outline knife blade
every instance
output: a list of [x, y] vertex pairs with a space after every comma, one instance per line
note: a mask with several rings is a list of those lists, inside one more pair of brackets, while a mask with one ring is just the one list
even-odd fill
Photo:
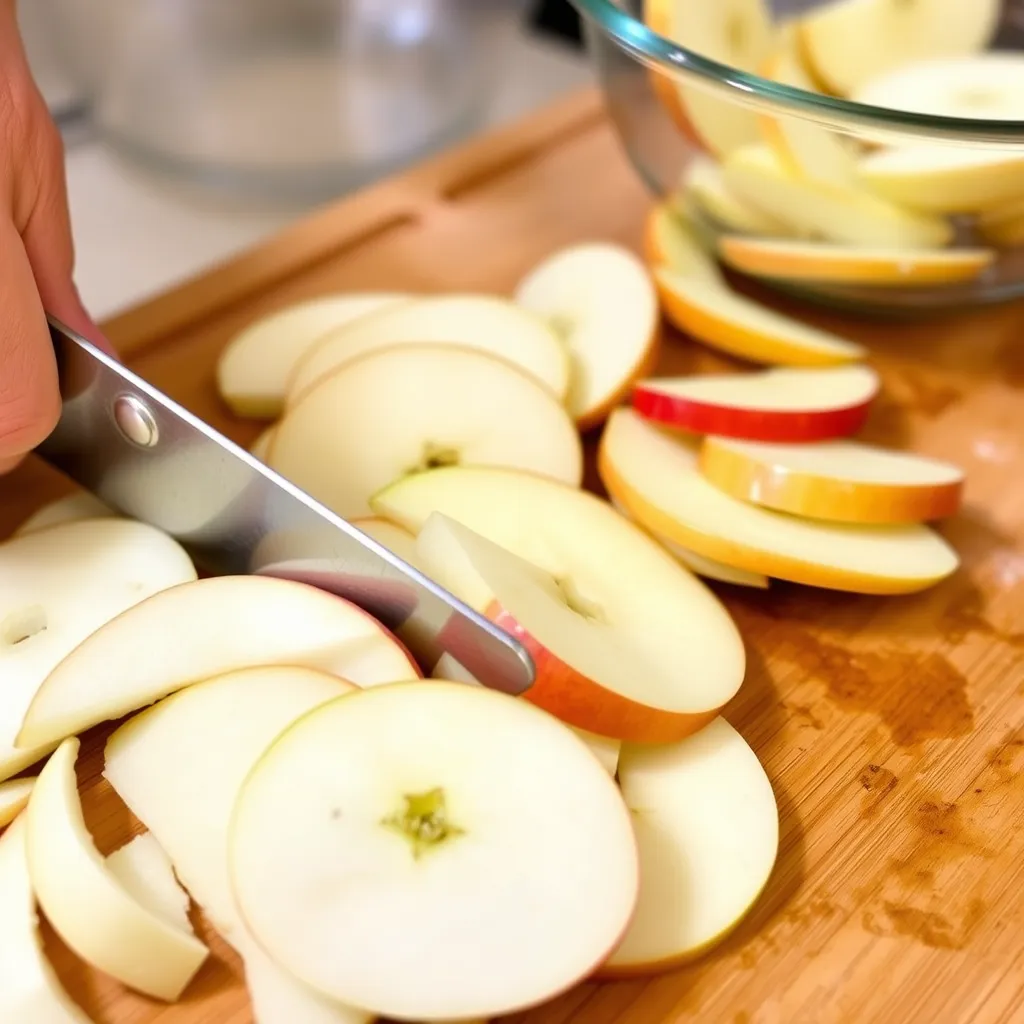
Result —
[[62, 399], [61, 419], [36, 454], [121, 514], [153, 525], [181, 542], [200, 569], [212, 574], [266, 574], [310, 584], [347, 598], [377, 618], [403, 641], [427, 673], [445, 652], [455, 659], [483, 685], [519, 696], [533, 684], [534, 666], [524, 646], [372, 538], [338, 516], [55, 318], [48, 317], [58, 368]]

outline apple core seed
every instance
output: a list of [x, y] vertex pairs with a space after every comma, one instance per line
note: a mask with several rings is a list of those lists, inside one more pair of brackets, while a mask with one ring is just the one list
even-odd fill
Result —
[[464, 830], [449, 821], [444, 788], [436, 787], [430, 790], [416, 794], [405, 794], [404, 799], [405, 807], [403, 811], [390, 815], [382, 820], [383, 825], [397, 832], [411, 844], [414, 859], [419, 859], [422, 853], [433, 847], [439, 846], [448, 840], [464, 834]]

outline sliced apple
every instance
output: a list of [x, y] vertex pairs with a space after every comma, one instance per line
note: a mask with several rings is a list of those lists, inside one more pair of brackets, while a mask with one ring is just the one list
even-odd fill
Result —
[[438, 465], [461, 464], [503, 465], [531, 470], [578, 486], [583, 476], [582, 442], [571, 417], [550, 391], [515, 365], [488, 353], [458, 345], [398, 345], [370, 352], [340, 367], [288, 411], [277, 427], [268, 457], [270, 466], [345, 519], [369, 515], [368, 497], [397, 478]]
[[40, 508], [21, 523], [12, 536], [23, 536], [55, 525], [87, 519], [115, 517], [116, 513], [91, 493], [83, 491], [75, 491], [70, 494], [48, 503]]
[[26, 842], [26, 816], [22, 813], [0, 837], [0, 1019], [11, 1024], [92, 1024], [89, 1018], [64, 990], [44, 952], [39, 932], [35, 897], [29, 872]]
[[20, 813], [26, 807], [35, 783], [35, 777], [26, 777], [0, 782], [0, 830], [11, 823]]
[[218, 392], [236, 414], [245, 417], [271, 419], [278, 415], [283, 405], [285, 386], [296, 363], [327, 333], [369, 314], [411, 299], [411, 295], [382, 291], [327, 295], [286, 306], [249, 324], [231, 339], [220, 355], [216, 369]]
[[356, 689], [352, 684], [320, 671], [289, 666], [249, 668], [215, 677], [166, 698], [119, 727], [106, 743], [104, 775], [131, 811], [148, 828], [172, 862], [175, 872], [221, 935], [242, 957], [255, 1017], [262, 1024], [352, 1024], [368, 1019], [365, 1013], [324, 998], [290, 975], [260, 949], [238, 914], [231, 891], [227, 855], [228, 824], [241, 785], [261, 754], [281, 732], [313, 708]]
[[65, 522], [0, 543], [0, 659], [3, 665], [0, 693], [0, 780], [16, 774], [50, 752], [63, 735], [41, 745], [14, 743], [30, 702], [52, 669], [94, 631], [127, 609], [154, 594], [196, 577], [196, 570], [184, 550], [174, 540], [151, 526], [118, 517]]
[[[766, 576], [733, 567], [698, 554], [664, 537], [655, 536], [656, 540], [664, 547], [685, 567], [696, 574], [708, 578], [737, 585], [747, 586], [759, 589], [768, 589], [770, 581]], [[612, 497], [611, 503], [621, 514], [632, 520], [627, 509], [619, 502]]]
[[136, 836], [106, 857], [106, 868], [122, 888], [138, 903], [165, 920], [180, 931], [189, 932], [193, 929], [188, 915], [190, 903], [189, 897], [175, 877], [171, 860], [152, 834], [147, 832]]
[[363, 686], [421, 674], [406, 650], [379, 622], [350, 602], [308, 585], [265, 576], [226, 576], [208, 578], [171, 588], [140, 603], [96, 630], [51, 671], [27, 710], [16, 743], [21, 748], [56, 743], [103, 721], [116, 719], [201, 680], [236, 669], [261, 664], [293, 664], [320, 668]]
[[615, 243], [592, 242], [561, 249], [539, 263], [517, 285], [514, 296], [517, 303], [544, 319], [559, 334], [570, 353], [572, 367], [565, 405], [581, 431], [597, 425], [628, 391], [632, 381], [649, 370], [655, 359], [658, 334], [658, 301], [653, 284], [645, 265], [630, 251]]
[[1002, 0], [917, 0], [834, 0], [812, 8], [798, 23], [800, 42], [815, 74], [835, 93], [849, 96], [874, 77], [920, 60], [957, 57], [983, 50], [995, 33], [1001, 15]]
[[408, 564], [418, 567], [415, 540], [415, 535], [384, 518], [375, 516], [368, 516], [349, 520], [351, 524], [381, 544]]
[[170, 1002], [176, 1001], [208, 957], [208, 950], [190, 931], [180, 929], [136, 900], [109, 871], [86, 829], [78, 796], [75, 764], [79, 748], [78, 738], [69, 738], [51, 755], [40, 774], [26, 812], [28, 864], [33, 889], [50, 923], [68, 946], [85, 961], [137, 991]]
[[229, 860], [233, 889], [241, 915], [268, 954], [325, 995], [398, 1019], [488, 1018], [538, 1004], [587, 977], [619, 942], [634, 912], [638, 886], [636, 845], [628, 812], [612, 779], [573, 732], [529, 703], [489, 689], [438, 680], [430, 685], [399, 683], [345, 696], [313, 710], [285, 731], [264, 753], [242, 787], [229, 832]]
[[1024, 154], [1019, 150], [986, 150], [937, 145], [909, 144], [880, 149], [866, 155], [859, 161], [858, 174], [869, 187], [885, 198], [911, 209], [942, 214], [973, 213], [1024, 198]]
[[764, 509], [729, 496], [700, 476], [697, 446], [667, 436], [630, 409], [619, 409], [607, 422], [599, 453], [599, 471], [606, 488], [645, 527], [705, 555], [771, 577], [823, 588], [875, 594], [899, 594], [923, 590], [952, 574], [960, 564], [956, 553], [937, 533], [922, 525], [883, 526], [838, 524], [800, 518]]
[[698, 230], [688, 216], [665, 202], [651, 207], [645, 219], [644, 238], [645, 259], [655, 268], [666, 266], [678, 274], [699, 279], [709, 284], [721, 285], [725, 283], [713, 254], [702, 242]]
[[263, 430], [249, 448], [250, 453], [262, 462], [266, 463], [278, 425], [274, 424]]
[[[687, 735], [706, 721], [737, 692], [743, 677], [746, 657], [738, 630], [718, 599], [650, 537], [595, 495], [534, 475], [511, 470], [466, 467], [435, 470], [397, 482], [373, 498], [375, 511], [417, 533], [417, 552], [432, 576], [441, 577], [467, 602], [511, 631], [532, 650], [537, 676], [526, 697], [575, 727], [614, 738], [659, 741]], [[435, 511], [463, 526], [461, 530], [440, 518], [425, 526]], [[631, 566], [627, 578], [618, 567]]]
[[708, 437], [700, 450], [701, 475], [731, 496], [768, 508], [810, 518], [853, 523], [892, 523], [921, 522], [953, 515], [960, 506], [964, 477], [962, 469], [945, 461], [847, 441], [833, 441], [810, 444], [774, 444]]
[[677, 744], [657, 747], [625, 745], [619, 760], [619, 785], [632, 815], [640, 853], [641, 881], [637, 912], [624, 939], [598, 973], [604, 978], [667, 971], [701, 955], [725, 938], [748, 913], [767, 884], [776, 861], [779, 838], [779, 815], [771, 783], [758, 759], [739, 733], [720, 717], [693, 736]]
[[726, 229], [759, 236], [784, 237], [790, 234], [788, 227], [782, 222], [746, 202], [730, 190], [724, 181], [719, 163], [709, 158], [697, 155], [691, 161], [683, 178], [683, 195], [692, 199], [699, 210]]
[[833, 283], [899, 287], [929, 285], [968, 281], [977, 277], [993, 263], [996, 254], [993, 250], [984, 248], [937, 250], [880, 249], [800, 241], [746, 238], [737, 236], [723, 236], [718, 241], [718, 251], [724, 263], [738, 271], [764, 278], [795, 281], [823, 281]]
[[913, 249], [942, 247], [953, 239], [953, 229], [947, 221], [934, 215], [908, 210], [873, 193], [865, 187], [843, 187], [805, 180], [790, 174], [771, 148], [765, 145], [751, 145], [734, 151], [723, 165], [723, 177], [729, 188], [750, 204], [793, 225], [793, 233], [815, 239], [850, 245]]
[[[771, 15], [762, 0], [718, 0], [712, 4], [681, 2], [677, 0], [645, 0], [645, 18], [653, 30], [705, 58], [748, 72], [755, 72], [770, 52], [773, 38]], [[734, 98], [698, 85], [672, 81], [661, 73], [667, 83], [661, 90], [663, 98], [669, 99], [669, 111], [687, 134], [694, 133], [711, 153], [721, 156], [758, 138], [756, 114], [743, 106]], [[675, 90], [674, 103], [669, 89]]]
[[853, 434], [863, 425], [880, 384], [877, 374], [865, 365], [819, 369], [774, 369], [749, 373], [713, 374], [651, 379], [639, 382], [633, 392], [633, 408], [643, 417], [672, 428], [698, 434], [710, 434], [764, 441], [805, 442], [838, 438]]
[[506, 298], [475, 294], [450, 294], [419, 299], [380, 311], [328, 334], [310, 350], [296, 366], [288, 384], [286, 406], [293, 407], [308, 390], [349, 360], [379, 349], [399, 344], [439, 344], [464, 346], [477, 349], [511, 362], [545, 386], [561, 401], [566, 395], [570, 377], [569, 355], [556, 333], [538, 317]]

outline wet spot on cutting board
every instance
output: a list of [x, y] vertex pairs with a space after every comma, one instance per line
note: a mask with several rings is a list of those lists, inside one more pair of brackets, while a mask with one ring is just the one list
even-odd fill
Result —
[[930, 948], [949, 950], [962, 950], [969, 944], [984, 917], [986, 909], [984, 902], [978, 899], [970, 900], [963, 913], [957, 916], [886, 901], [879, 910], [865, 910], [863, 921], [864, 928], [874, 934], [887, 937], [900, 936], [908, 937]]
[[873, 818], [898, 785], [898, 778], [889, 768], [869, 763], [861, 773], [858, 780], [863, 792], [861, 808], [861, 818]]
[[962, 591], [945, 609], [938, 622], [938, 631], [953, 643], [959, 643], [969, 635], [973, 634], [995, 640], [1015, 648], [1024, 650], [1024, 630], [1001, 629], [993, 623], [989, 617], [985, 597], [978, 588]]
[[924, 654], [882, 649], [869, 652], [854, 652], [804, 632], [788, 652], [791, 659], [824, 684], [828, 698], [843, 711], [877, 715], [890, 734], [893, 742], [902, 747], [914, 747], [929, 739], [953, 739], [969, 734], [974, 726], [973, 711], [967, 696], [967, 678], [943, 656], [935, 652]]
[[1021, 775], [1024, 765], [1024, 736], [1019, 730], [1010, 730], [1004, 734], [1000, 741], [986, 752], [986, 771], [978, 778], [979, 787], [974, 791], [978, 793], [983, 792], [987, 781], [985, 776], [990, 773], [991, 781], [998, 785], [1008, 785], [1014, 783]]

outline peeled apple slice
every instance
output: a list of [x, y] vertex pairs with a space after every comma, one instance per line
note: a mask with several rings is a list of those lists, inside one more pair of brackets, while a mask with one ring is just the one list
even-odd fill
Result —
[[779, 817], [773, 789], [758, 759], [739, 733], [720, 717], [679, 744], [657, 747], [624, 745], [619, 764], [619, 785], [632, 817], [640, 854], [640, 895], [636, 914], [624, 939], [599, 971], [601, 978], [665, 972], [696, 957], [724, 939], [748, 913], [769, 880], [778, 853]]
[[313, 669], [280, 666], [250, 668], [212, 678], [167, 698], [129, 720], [115, 731], [106, 744], [104, 776], [135, 816], [144, 823], [171, 861], [179, 878], [219, 933], [241, 955], [256, 1020], [265, 1024], [364, 1024], [367, 1015], [319, 995], [275, 963], [257, 945], [236, 910], [230, 887], [227, 854], [228, 825], [240, 787], [254, 764], [280, 733], [312, 709], [356, 689], [349, 682]]
[[26, 816], [22, 813], [0, 837], [0, 1020], [14, 1024], [92, 1024], [89, 1018], [66, 993], [44, 953], [39, 932], [35, 898], [29, 873], [26, 840]]
[[17, 744], [24, 747], [54, 743], [104, 721], [116, 719], [194, 683], [228, 671], [263, 664], [293, 664], [320, 668], [364, 686], [421, 674], [407, 651], [379, 622], [353, 604], [312, 586], [267, 576], [226, 576], [207, 578], [170, 589], [142, 603], [98, 629], [49, 674], [26, 713]]
[[[707, 720], [738, 691], [745, 671], [745, 653], [739, 632], [721, 602], [702, 582], [686, 571], [650, 536], [591, 493], [516, 471], [467, 467], [436, 470], [400, 481], [374, 498], [376, 512], [418, 533], [417, 549], [423, 562], [486, 616], [512, 629], [532, 650], [538, 675], [525, 697], [577, 728], [616, 738], [655, 743], [687, 735]], [[463, 529], [444, 524], [426, 525], [435, 511]], [[468, 536], [467, 529], [490, 543]]]
[[274, 742], [246, 779], [235, 808], [229, 839], [230, 871], [240, 912], [267, 953], [320, 992], [381, 1016], [421, 1020], [495, 1016], [535, 1005], [566, 990], [592, 972], [618, 943], [633, 915], [637, 894], [637, 852], [630, 818], [612, 778], [571, 730], [529, 703], [489, 689], [436, 680], [430, 684], [398, 683], [341, 697], [302, 717]]
[[77, 790], [75, 763], [80, 745], [76, 737], [64, 741], [43, 767], [26, 811], [28, 863], [33, 889], [47, 918], [67, 945], [83, 960], [139, 992], [173, 1003], [179, 998], [209, 954], [207, 948], [190, 932], [174, 926], [134, 898], [107, 868], [85, 826]]
[[175, 877], [171, 861], [151, 833], [144, 833], [137, 836], [106, 857], [106, 868], [126, 892], [141, 905], [162, 918], [182, 932], [192, 932], [192, 926], [188, 916], [190, 902], [188, 894], [182, 889]]
[[12, 536], [23, 536], [48, 527], [85, 519], [113, 517], [117, 514], [105, 504], [89, 492], [76, 491], [43, 506], [21, 523]]
[[0, 829], [5, 827], [17, 817], [27, 804], [35, 783], [35, 777], [29, 777], [10, 780], [0, 783]]
[[922, 60], [959, 57], [984, 50], [998, 27], [1002, 4], [999, 0], [833, 0], [813, 7], [798, 23], [800, 42], [815, 74], [835, 93], [849, 96], [876, 76]]
[[307, 390], [346, 362], [368, 352], [399, 344], [434, 344], [467, 346], [515, 363], [522, 370], [543, 384], [561, 401], [566, 396], [570, 375], [570, 360], [567, 352], [555, 333], [539, 318], [507, 299], [488, 295], [456, 294], [421, 298], [378, 312], [330, 333], [308, 352], [296, 366], [288, 382], [286, 407], [294, 406]]
[[685, 195], [695, 201], [697, 208], [724, 228], [749, 234], [767, 236], [787, 236], [789, 231], [785, 224], [744, 201], [730, 191], [724, 182], [719, 164], [712, 159], [702, 156], [694, 156], [685, 174], [683, 186]]
[[283, 405], [285, 386], [297, 361], [327, 333], [369, 314], [411, 299], [408, 294], [388, 292], [358, 292], [323, 296], [287, 306], [248, 325], [231, 339], [222, 352], [217, 365], [217, 388], [222, 397], [236, 414], [244, 417], [269, 419], [278, 415]]
[[539, 316], [556, 330], [571, 354], [572, 371], [565, 405], [581, 431], [602, 422], [610, 408], [617, 404], [636, 377], [643, 374], [652, 365], [657, 343], [659, 314], [656, 292], [646, 267], [629, 249], [615, 244], [594, 242], [561, 249], [534, 267], [518, 284], [514, 293], [517, 303]]
[[14, 742], [28, 708], [47, 676], [72, 650], [104, 624], [151, 595], [195, 578], [197, 572], [184, 550], [168, 536], [148, 525], [125, 519], [109, 518], [66, 522], [0, 543], [0, 706], [0, 779], [15, 775], [50, 752], [63, 735], [38, 744]]
[[583, 472], [582, 446], [573, 420], [550, 391], [512, 363], [478, 350], [451, 345], [416, 345], [395, 346], [370, 352], [338, 368], [332, 375], [308, 391], [278, 424], [267, 459], [272, 468], [345, 519], [369, 515], [368, 497], [397, 478], [438, 465], [463, 464], [502, 465], [528, 469], [578, 486]]
[[824, 588], [874, 594], [899, 594], [923, 590], [953, 573], [960, 563], [954, 550], [936, 533], [922, 525], [879, 526], [838, 524], [804, 519], [760, 508], [729, 496], [699, 475], [697, 447], [669, 437], [628, 409], [616, 410], [605, 428], [599, 453], [599, 471], [607, 490], [646, 528], [715, 559], [772, 577]]
[[959, 467], [936, 459], [850, 442], [826, 442], [814, 444], [768, 444], [708, 436], [700, 450], [701, 475], [727, 494], [771, 509], [811, 518], [854, 523], [896, 523], [921, 522], [953, 515], [960, 506], [964, 475]]

